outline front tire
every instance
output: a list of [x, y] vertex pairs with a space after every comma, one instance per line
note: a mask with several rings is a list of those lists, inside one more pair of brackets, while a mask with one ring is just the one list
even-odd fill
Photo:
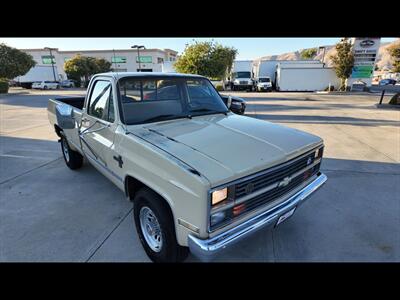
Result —
[[147, 188], [143, 188], [136, 193], [134, 200], [134, 219], [138, 235], [144, 249], [149, 258], [154, 262], [182, 262], [188, 256], [188, 248], [180, 246], [177, 242], [176, 238], [174, 222], [168, 204], [159, 195]]
[[61, 144], [61, 148], [65, 162], [68, 167], [73, 170], [78, 169], [82, 166], [83, 162], [83, 156], [79, 153], [75, 151], [73, 151], [69, 146], [66, 138], [62, 133]]

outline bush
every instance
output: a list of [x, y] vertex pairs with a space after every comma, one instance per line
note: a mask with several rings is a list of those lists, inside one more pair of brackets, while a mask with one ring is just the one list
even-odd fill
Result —
[[389, 102], [389, 104], [394, 105], [400, 105], [400, 93], [398, 93], [394, 95]]
[[0, 79], [0, 93], [8, 93], [9, 87], [8, 80], [4, 79]]
[[217, 91], [223, 91], [224, 90], [222, 84], [218, 84], [215, 86]]
[[332, 85], [330, 87], [328, 86], [323, 90], [325, 91], [335, 91], [335, 87]]

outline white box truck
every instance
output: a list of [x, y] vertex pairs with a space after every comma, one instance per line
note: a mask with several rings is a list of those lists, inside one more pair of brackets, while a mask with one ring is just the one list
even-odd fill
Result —
[[252, 68], [255, 80], [257, 85], [259, 78], [269, 77], [272, 83], [272, 86], [275, 90], [276, 84], [276, 75], [277, 65], [280, 63], [305, 66], [305, 67], [310, 66], [315, 66], [317, 65], [322, 66], [322, 63], [318, 60], [268, 60], [258, 59], [253, 62], [253, 66]]
[[[27, 88], [31, 88], [33, 82], [52, 81], [59, 81], [58, 71], [56, 65], [54, 65], [54, 73], [51, 65], [49, 66], [36, 66], [30, 69], [25, 75], [19, 76], [14, 79], [21, 87]], [[55, 74], [56, 79], [54, 79], [54, 74]]]
[[316, 64], [316, 66], [300, 64], [293, 64], [279, 63], [277, 67], [276, 80], [276, 88], [280, 91], [321, 91], [326, 89], [329, 85], [338, 88], [340, 81], [333, 68], [325, 68]]
[[254, 88], [254, 77], [252, 71], [252, 67], [253, 61], [249, 60], [238, 60], [233, 62], [233, 64], [230, 78], [229, 78], [231, 90], [248, 90], [252, 91]]

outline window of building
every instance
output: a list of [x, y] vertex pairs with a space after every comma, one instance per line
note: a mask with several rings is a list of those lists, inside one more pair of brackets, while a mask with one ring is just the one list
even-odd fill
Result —
[[126, 63], [126, 59], [127, 60], [125, 56], [112, 56], [111, 61], [113, 63]]
[[127, 69], [125, 68], [112, 68], [110, 69], [114, 72], [127, 72]]
[[[152, 63], [152, 56], [140, 56], [140, 62], [143, 63]], [[138, 57], [139, 56], [136, 56], [136, 60], [137, 64], [139, 62]]]
[[164, 59], [159, 57], [157, 59], [157, 63], [160, 64], [164, 62]]
[[41, 56], [42, 60], [42, 63], [45, 64], [53, 64], [51, 63], [55, 64], [56, 63], [55, 58], [54, 56], [46, 55], [45, 56]]

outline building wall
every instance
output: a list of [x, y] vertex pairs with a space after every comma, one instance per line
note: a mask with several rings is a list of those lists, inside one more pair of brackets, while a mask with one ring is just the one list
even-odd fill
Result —
[[[57, 67], [59, 80], [63, 80], [67, 78], [64, 68], [65, 61], [72, 58], [77, 54], [99, 58], [103, 58], [111, 62], [112, 64], [111, 68], [116, 71], [123, 72], [123, 71], [136, 72], [139, 68], [137, 49], [99, 50], [67, 51], [59, 51], [58, 49], [51, 51], [55, 61], [55, 66]], [[162, 72], [162, 64], [166, 61], [170, 62], [176, 60], [177, 52], [170, 49], [140, 49], [141, 64], [141, 69], [147, 69], [156, 72]], [[23, 51], [32, 55], [38, 66], [51, 66], [51, 63], [49, 50], [43, 49], [20, 49]]]

